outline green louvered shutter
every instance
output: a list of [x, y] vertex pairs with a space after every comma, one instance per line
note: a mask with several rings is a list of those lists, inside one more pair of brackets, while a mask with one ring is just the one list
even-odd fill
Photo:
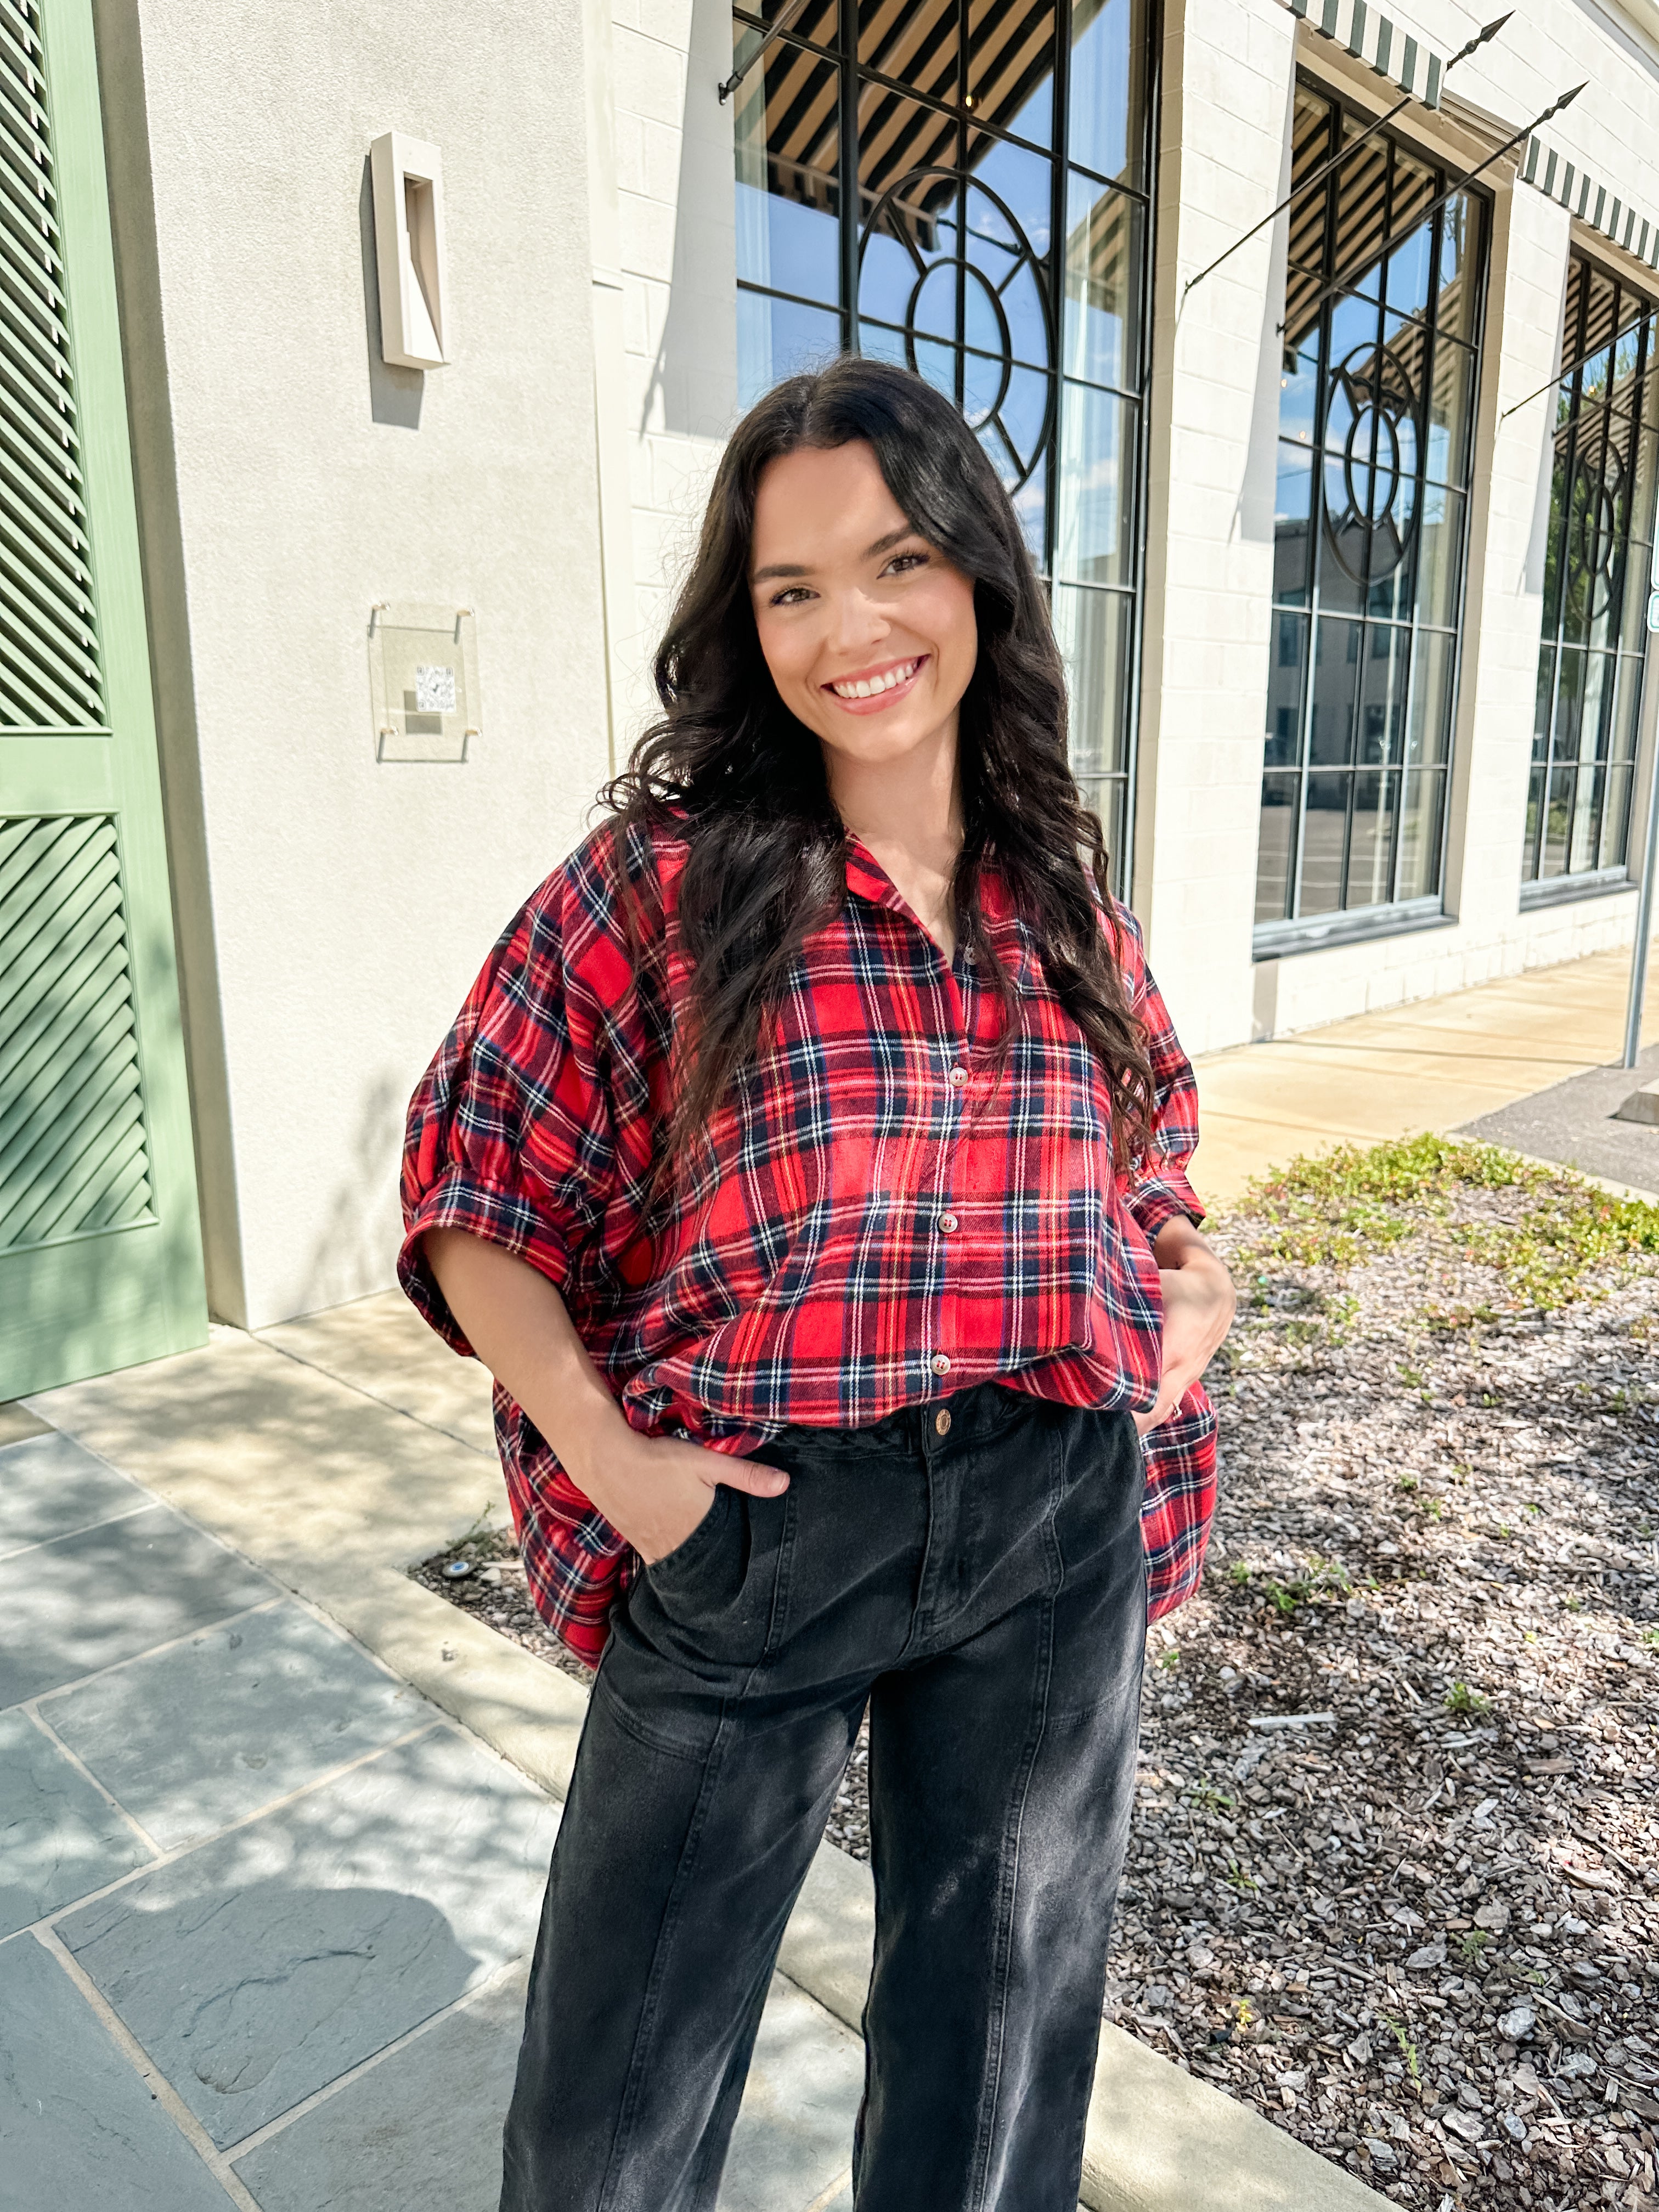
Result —
[[199, 1237], [91, 23], [88, 0], [0, 0], [0, 1400], [201, 1343], [207, 1333]]

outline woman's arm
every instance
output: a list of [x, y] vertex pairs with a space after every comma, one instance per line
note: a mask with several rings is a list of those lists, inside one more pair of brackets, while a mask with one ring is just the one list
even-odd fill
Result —
[[534, 1423], [577, 1486], [649, 1565], [688, 1538], [711, 1507], [714, 1487], [720, 1483], [761, 1496], [775, 1496], [788, 1486], [785, 1473], [673, 1438], [648, 1438], [633, 1431], [580, 1340], [561, 1295], [543, 1273], [501, 1247], [456, 1228], [429, 1231], [424, 1240], [424, 1256], [459, 1327], [478, 1356]]
[[1224, 1263], [1184, 1214], [1164, 1223], [1152, 1245], [1159, 1269], [1164, 1297], [1163, 1367], [1158, 1399], [1151, 1412], [1133, 1417], [1142, 1436], [1167, 1419], [1190, 1386], [1200, 1378], [1229, 1331], [1236, 1306], [1236, 1290]]

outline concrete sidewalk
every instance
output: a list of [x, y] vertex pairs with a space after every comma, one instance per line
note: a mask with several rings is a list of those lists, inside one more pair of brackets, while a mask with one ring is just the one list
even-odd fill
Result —
[[[1370, 1143], [1430, 1129], [1449, 1132], [1620, 1058], [1631, 957], [1627, 951], [1599, 954], [1417, 1004], [1354, 1018], [1322, 1029], [1208, 1056], [1198, 1061], [1202, 1134], [1194, 1170], [1195, 1185], [1206, 1201], [1223, 1206], [1237, 1196], [1249, 1179], [1300, 1152], [1318, 1152], [1342, 1142]], [[1658, 971], [1647, 1001], [1653, 1012], [1644, 1030], [1644, 1042], [1659, 1036]]]

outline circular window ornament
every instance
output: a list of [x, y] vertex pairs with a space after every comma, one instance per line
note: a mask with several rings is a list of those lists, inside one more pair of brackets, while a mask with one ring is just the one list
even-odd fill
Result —
[[[956, 387], [951, 395], [988, 449], [1012, 494], [1029, 483], [1047, 450], [1053, 423], [1053, 339], [1042, 258], [1006, 201], [987, 185], [947, 167], [916, 169], [889, 185], [871, 211], [860, 246], [860, 273], [872, 239], [894, 240], [904, 249], [915, 271], [902, 318], [905, 363], [938, 385], [942, 354], [948, 353]], [[1011, 404], [1017, 368], [1036, 372], [1045, 381], [1040, 422], [1031, 410]], [[1038, 329], [1038, 342], [1018, 355], [1009, 303], [1023, 288], [1039, 312], [1024, 319], [1026, 330]], [[1011, 467], [998, 459], [999, 443]]]
[[1410, 549], [1418, 509], [1418, 396], [1411, 376], [1395, 353], [1368, 344], [1356, 348], [1330, 372], [1326, 400], [1326, 517], [1333, 551], [1339, 564], [1353, 580], [1361, 584], [1384, 580], [1401, 566]]
[[1568, 587], [1573, 606], [1593, 622], [1606, 614], [1613, 602], [1621, 538], [1620, 520], [1626, 486], [1625, 463], [1615, 445], [1604, 437], [1596, 451], [1581, 451], [1574, 471], [1568, 547]]

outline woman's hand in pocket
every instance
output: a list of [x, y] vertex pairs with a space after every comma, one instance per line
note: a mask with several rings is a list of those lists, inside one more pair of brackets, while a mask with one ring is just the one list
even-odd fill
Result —
[[532, 1420], [577, 1486], [649, 1565], [684, 1543], [711, 1509], [718, 1484], [762, 1496], [776, 1496], [787, 1487], [788, 1477], [778, 1470], [670, 1437], [647, 1438], [635, 1432], [588, 1354], [553, 1283], [519, 1257], [464, 1230], [447, 1228], [428, 1232], [425, 1255], [453, 1316], [475, 1351]]
[[716, 1486], [722, 1484], [761, 1497], [777, 1496], [787, 1487], [788, 1476], [779, 1469], [706, 1449], [676, 1437], [643, 1437], [624, 1424], [607, 1431], [580, 1467], [570, 1467], [571, 1478], [649, 1566], [678, 1548], [695, 1531], [714, 1506]]
[[1158, 1401], [1149, 1412], [1133, 1416], [1142, 1437], [1170, 1417], [1192, 1385], [1200, 1380], [1229, 1332], [1236, 1307], [1236, 1291], [1225, 1264], [1183, 1215], [1166, 1224], [1153, 1243], [1164, 1296], [1161, 1379]]

